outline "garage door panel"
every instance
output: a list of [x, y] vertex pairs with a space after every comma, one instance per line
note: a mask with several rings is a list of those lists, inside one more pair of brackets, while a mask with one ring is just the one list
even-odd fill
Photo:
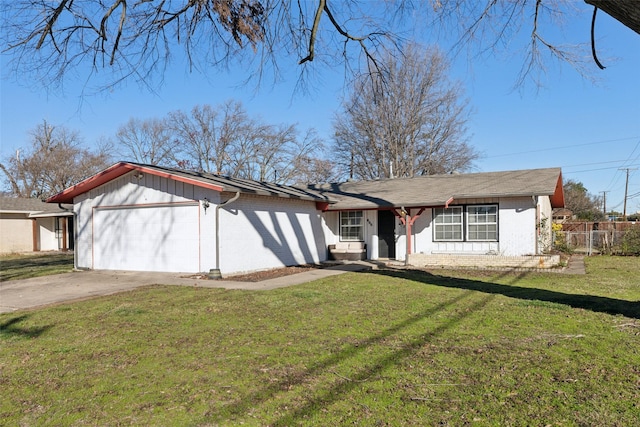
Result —
[[96, 209], [94, 213], [94, 269], [110, 269], [146, 271], [199, 272], [199, 228], [198, 205], [167, 205], [163, 206]]

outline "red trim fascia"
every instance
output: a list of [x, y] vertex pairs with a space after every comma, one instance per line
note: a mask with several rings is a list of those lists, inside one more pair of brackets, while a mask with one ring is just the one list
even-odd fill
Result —
[[554, 208], [563, 208], [565, 205], [563, 186], [562, 173], [560, 172], [554, 193], [550, 198], [551, 206]]
[[330, 203], [328, 202], [323, 202], [317, 201], [316, 204], [316, 209], [321, 211], [324, 212], [328, 211], [329, 209]]
[[184, 177], [142, 166], [132, 164], [124, 162], [120, 162], [93, 176], [82, 181], [74, 186], [70, 187], [46, 200], [49, 203], [63, 203], [72, 204], [74, 198], [95, 188], [119, 177], [131, 171], [135, 170], [152, 175], [174, 180], [204, 188], [211, 189], [215, 191], [222, 192], [223, 188], [218, 185], [199, 181], [192, 178]]

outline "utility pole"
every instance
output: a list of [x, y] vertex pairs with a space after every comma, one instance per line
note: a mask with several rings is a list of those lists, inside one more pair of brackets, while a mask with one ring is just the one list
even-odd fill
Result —
[[601, 192], [603, 195], [603, 213], [605, 216], [605, 220], [606, 218], [607, 211], [606, 208], [606, 193], [610, 192], [608, 191], [601, 191]]
[[626, 170], [626, 176], [625, 191], [624, 200], [623, 217], [623, 221], [627, 220], [626, 210], [627, 206], [628, 186], [629, 176], [629, 172], [632, 170], [637, 170], [637, 168], [621, 168], [618, 170]]

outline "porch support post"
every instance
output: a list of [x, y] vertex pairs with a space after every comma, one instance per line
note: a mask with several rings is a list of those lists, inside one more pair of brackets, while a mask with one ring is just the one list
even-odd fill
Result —
[[406, 233], [406, 248], [405, 265], [408, 265], [408, 257], [412, 252], [412, 227], [414, 223], [426, 209], [425, 207], [422, 207], [415, 216], [411, 216], [411, 208], [406, 209], [402, 208], [400, 214], [394, 209], [394, 214], [399, 217], [402, 224], [405, 225]]

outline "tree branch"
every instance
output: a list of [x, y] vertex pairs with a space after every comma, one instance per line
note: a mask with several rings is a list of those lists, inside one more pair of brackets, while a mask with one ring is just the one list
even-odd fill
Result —
[[[66, 5], [68, 0], [62, 0], [58, 7], [54, 11], [53, 15], [51, 17], [48, 21], [36, 46], [36, 50], [41, 48], [47, 35], [50, 34], [53, 36], [53, 32], [52, 31], [53, 27]], [[74, 0], [71, 0], [70, 7]]]
[[8, 179], [10, 183], [12, 188], [12, 192], [17, 195], [21, 195], [20, 189], [19, 186], [14, 178], [7, 169], [1, 162], [0, 164], [0, 169], [4, 172]]
[[314, 19], [314, 22], [312, 27], [311, 32], [308, 51], [309, 53], [306, 57], [299, 61], [299, 66], [308, 61], [313, 61], [314, 57], [314, 52], [316, 37], [323, 10], [326, 6], [326, 0], [320, 0]]
[[591, 42], [592, 54], [593, 58], [597, 65], [600, 69], [604, 70], [606, 67], [603, 66], [598, 59], [597, 56], [595, 45], [595, 24], [598, 7], [594, 5], [594, 10], [592, 19], [591, 28]]

